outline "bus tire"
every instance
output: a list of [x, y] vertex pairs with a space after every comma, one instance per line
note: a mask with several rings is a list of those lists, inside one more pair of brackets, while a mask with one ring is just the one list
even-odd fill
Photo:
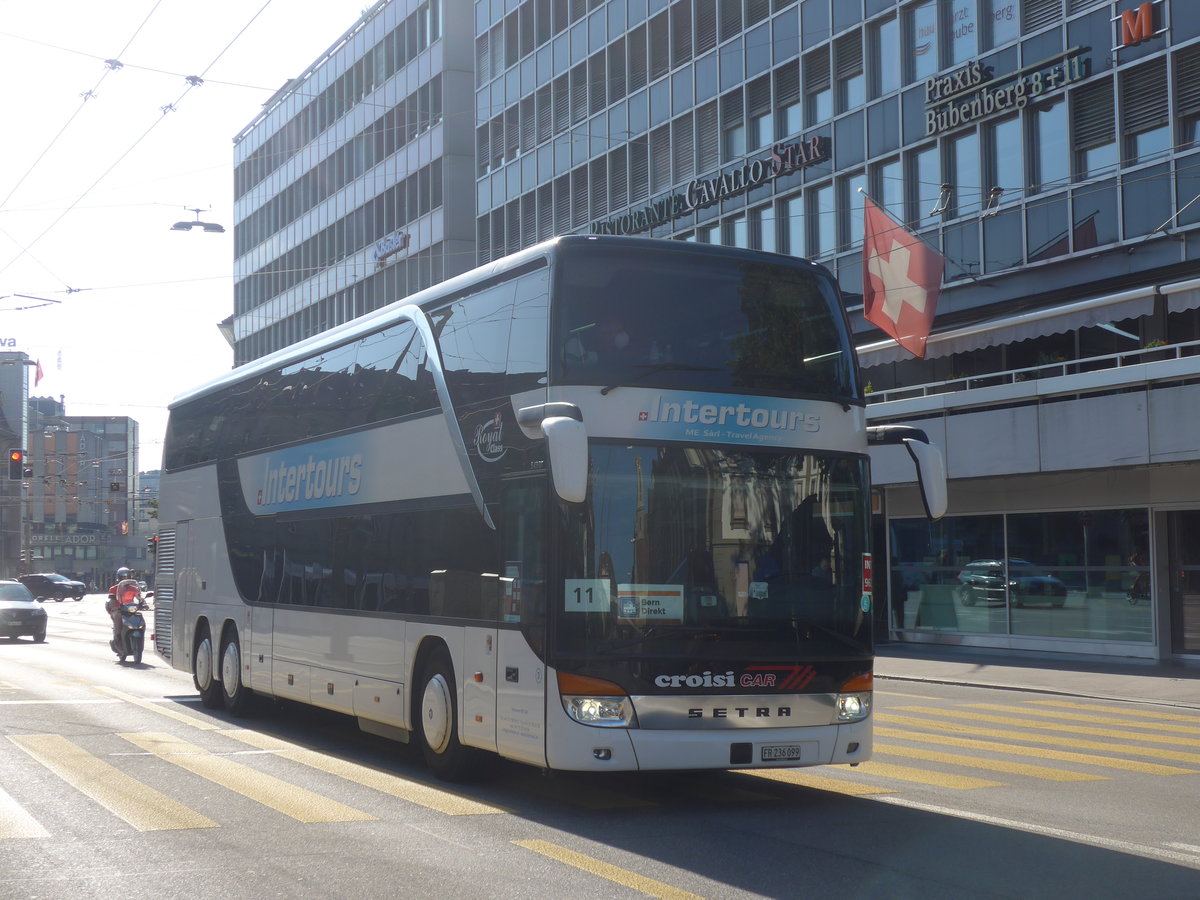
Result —
[[459, 781], [466, 775], [471, 759], [471, 752], [460, 743], [458, 733], [456, 688], [450, 656], [445, 647], [438, 647], [428, 657], [422, 670], [420, 699], [418, 709], [418, 730], [422, 752], [427, 766], [436, 777], [448, 781]]
[[222, 643], [220, 660], [221, 670], [221, 690], [224, 707], [231, 715], [240, 716], [247, 714], [252, 693], [241, 681], [241, 664], [240, 643], [236, 628], [231, 628]]
[[214, 654], [210, 631], [207, 624], [202, 624], [199, 629], [194, 650], [192, 663], [194, 684], [199, 694], [203, 707], [210, 709], [220, 709], [223, 705], [221, 684], [215, 679]]

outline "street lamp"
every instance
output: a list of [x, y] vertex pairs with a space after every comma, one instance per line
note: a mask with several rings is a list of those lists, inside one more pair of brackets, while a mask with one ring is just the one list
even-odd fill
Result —
[[223, 233], [225, 230], [221, 224], [202, 222], [199, 217], [203, 210], [198, 208], [184, 208], [195, 213], [196, 217], [195, 221], [180, 221], [175, 223], [171, 226], [171, 230], [188, 231], [195, 227], [200, 227], [203, 232], [212, 233]]

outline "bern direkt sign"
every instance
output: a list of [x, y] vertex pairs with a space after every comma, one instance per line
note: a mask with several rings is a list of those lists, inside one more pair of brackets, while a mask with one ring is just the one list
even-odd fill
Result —
[[591, 223], [591, 234], [627, 235], [642, 232], [696, 210], [711, 206], [725, 199], [748, 191], [760, 185], [816, 163], [829, 160], [828, 138], [815, 136], [804, 141], [790, 144], [775, 144], [767, 155], [711, 178], [692, 180], [685, 192], [671, 195], [646, 207], [612, 219]]
[[937, 135], [1001, 114], [1022, 109], [1032, 100], [1059, 90], [1087, 76], [1087, 60], [1081, 56], [1082, 48], [1076, 47], [1048, 59], [1004, 75], [994, 76], [991, 68], [975, 60], [946, 75], [929, 78], [925, 81], [926, 123], [925, 136]]

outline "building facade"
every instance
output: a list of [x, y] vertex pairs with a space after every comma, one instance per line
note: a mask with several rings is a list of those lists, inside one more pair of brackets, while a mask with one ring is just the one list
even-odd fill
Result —
[[23, 485], [22, 515], [25, 529], [20, 570], [27, 572], [57, 572], [79, 580], [101, 591], [109, 585], [116, 569], [125, 565], [144, 575], [154, 567], [147, 558], [146, 538], [153, 525], [144, 521], [137, 463], [139, 423], [125, 416], [66, 416], [61, 402], [47, 398], [29, 398], [29, 434], [26, 457], [27, 476]]
[[[874, 455], [877, 568], [888, 571], [876, 608], [880, 635], [902, 640], [1146, 657], [1200, 656], [1200, 547], [1190, 535], [1200, 534], [1200, 389], [1200, 230], [1200, 4], [1171, 0], [476, 0], [472, 21], [443, 15], [439, 5], [395, 0], [375, 6], [325, 56], [270, 103], [237, 140], [237, 361], [249, 360], [464, 269], [564, 232], [603, 232], [739, 245], [817, 259], [836, 274], [859, 339], [872, 423], [918, 423], [945, 447], [951, 476], [949, 516], [937, 525], [924, 522], [908, 468], [885, 448]], [[935, 328], [924, 359], [914, 359], [861, 319], [864, 192], [945, 255], [947, 266]], [[378, 202], [401, 184], [405, 203]]]
[[[924, 521], [905, 463], [883, 450], [872, 459], [877, 490], [876, 551], [887, 558], [887, 604], [877, 604], [881, 633], [905, 640], [1149, 657], [1200, 655], [1200, 549], [1200, 434], [1190, 413], [1200, 399], [1198, 243], [1200, 159], [1194, 146], [1200, 113], [1200, 5], [1112, 0], [609, 0], [480, 0], [476, 3], [477, 235], [481, 262], [566, 230], [621, 233], [741, 245], [818, 259], [836, 274], [860, 339], [873, 423], [919, 424], [945, 447], [951, 476], [949, 516], [937, 525]], [[864, 192], [947, 257], [946, 277], [927, 358], [914, 359], [861, 319]]]
[[472, 94], [471, 22], [465, 17], [444, 17], [442, 0], [396, 0], [376, 3], [304, 73], [286, 83], [235, 139], [235, 311], [229, 322], [237, 365], [291, 344], [474, 266], [474, 209], [470, 193], [461, 188], [473, 181], [472, 128], [467, 113]]

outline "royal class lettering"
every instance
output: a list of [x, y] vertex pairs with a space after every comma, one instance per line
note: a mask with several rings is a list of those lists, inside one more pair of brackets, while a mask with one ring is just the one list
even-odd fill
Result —
[[779, 706], [773, 709], [769, 707], [719, 707], [706, 710], [702, 708], [690, 708], [688, 712], [688, 719], [707, 718], [734, 718], [738, 719], [753, 718], [790, 718], [792, 712], [790, 707]]
[[501, 414], [498, 413], [493, 417], [476, 427], [474, 438], [474, 444], [481, 459], [487, 462], [495, 462], [501, 459], [505, 453], [505, 449], [503, 437], [503, 422]]
[[363, 460], [361, 453], [320, 459], [309, 456], [306, 461], [298, 464], [290, 464], [286, 461], [276, 464], [269, 462], [263, 474], [262, 485], [257, 494], [258, 506], [267, 506], [356, 495], [361, 487]]
[[816, 432], [820, 430], [820, 415], [792, 409], [770, 409], [750, 406], [743, 402], [733, 405], [699, 403], [689, 400], [677, 402], [660, 399], [658, 404], [649, 410], [639, 414], [639, 421], [737, 427], [781, 431], [801, 431]]

